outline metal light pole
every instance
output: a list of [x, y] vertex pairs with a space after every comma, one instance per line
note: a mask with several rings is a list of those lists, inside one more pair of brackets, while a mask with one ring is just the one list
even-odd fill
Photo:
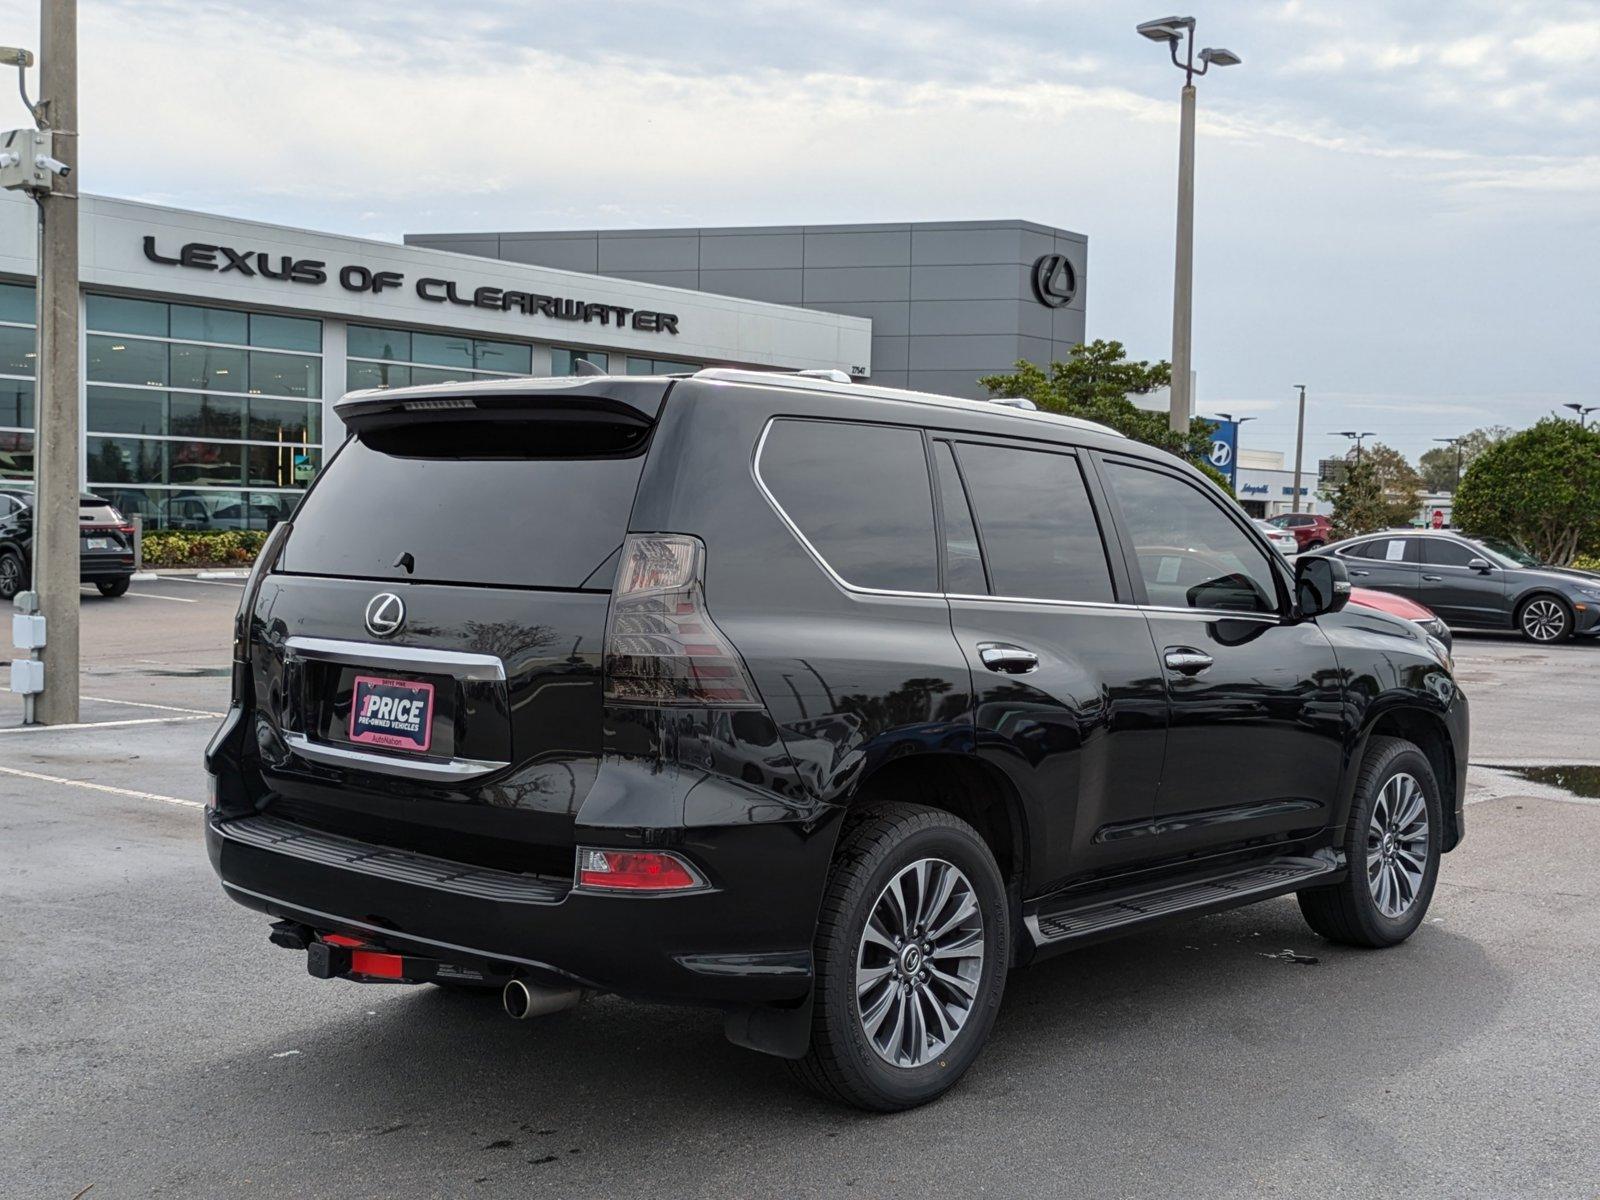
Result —
[[1234, 424], [1237, 428], [1242, 429], [1242, 425], [1251, 420], [1260, 419], [1253, 416], [1247, 416], [1237, 417], [1229, 413], [1218, 411], [1216, 417]]
[[1301, 502], [1302, 474], [1306, 402], [1306, 384], [1291, 385], [1299, 389], [1298, 417], [1293, 484], [1293, 502], [1297, 512]]
[[1459, 490], [1462, 468], [1462, 443], [1466, 440], [1465, 435], [1447, 438], [1433, 438], [1435, 442], [1450, 445], [1455, 451], [1455, 462], [1453, 495]]
[[[1191, 352], [1192, 316], [1194, 152], [1196, 94], [1193, 79], [1206, 73], [1210, 66], [1238, 65], [1240, 57], [1227, 49], [1205, 48], [1199, 51], [1197, 69], [1194, 45], [1195, 18], [1174, 16], [1140, 24], [1136, 29], [1144, 38], [1168, 44], [1173, 64], [1185, 73], [1185, 84], [1181, 92], [1180, 134], [1172, 352], [1172, 379], [1169, 410], [1170, 428], [1187, 434], [1193, 409]], [[1185, 55], [1180, 61], [1179, 42], [1185, 43]]]
[[1353, 439], [1355, 452], [1355, 466], [1360, 467], [1364, 440], [1375, 435], [1372, 431], [1357, 432], [1353, 431], [1334, 431], [1330, 436], [1342, 436]]
[[41, 0], [40, 99], [36, 104], [27, 98], [26, 71], [34, 57], [22, 48], [0, 47], [0, 62], [19, 69], [19, 89], [37, 128], [0, 133], [0, 179], [6, 189], [26, 191], [37, 203], [39, 227], [36, 268], [36, 312], [35, 491], [32, 515], [32, 579], [30, 591], [17, 598], [18, 606], [31, 621], [17, 623], [18, 646], [32, 653], [21, 675], [14, 660], [12, 687], [24, 694], [26, 721], [60, 725], [77, 722], [79, 714], [79, 452], [80, 442], [78, 226], [77, 199], [77, 29], [75, 0]]
[[1600, 411], [1600, 406], [1585, 406], [1579, 403], [1567, 403], [1562, 406], [1574, 411], [1581, 428], [1585, 428], [1587, 415], [1593, 412]]

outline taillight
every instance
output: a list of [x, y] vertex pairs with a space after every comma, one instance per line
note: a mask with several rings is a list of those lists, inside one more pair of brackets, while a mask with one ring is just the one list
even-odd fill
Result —
[[605, 643], [605, 695], [608, 701], [655, 705], [759, 706], [760, 701], [737, 652], [712, 621], [703, 598], [705, 549], [697, 537], [678, 535], [629, 535], [624, 543], [608, 620]]
[[687, 862], [675, 854], [664, 852], [579, 848], [577, 886], [588, 889], [643, 892], [678, 891], [706, 887], [705, 882]]

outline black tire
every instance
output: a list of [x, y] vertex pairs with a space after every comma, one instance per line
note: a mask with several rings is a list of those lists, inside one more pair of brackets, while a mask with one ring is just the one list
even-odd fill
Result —
[[[1527, 640], [1539, 645], [1552, 645], [1567, 640], [1572, 634], [1574, 627], [1573, 611], [1564, 600], [1549, 594], [1537, 594], [1523, 601], [1517, 608], [1515, 618], [1517, 631]], [[1539, 620], [1532, 619], [1537, 612]]]
[[[1004, 882], [989, 847], [969, 824], [948, 813], [904, 803], [881, 803], [851, 815], [837, 849], [820, 912], [814, 955], [817, 977], [810, 1046], [804, 1058], [789, 1064], [797, 1080], [829, 1099], [876, 1112], [899, 1111], [930, 1102], [952, 1087], [975, 1061], [987, 1039], [1003, 994], [1010, 954], [1011, 926]], [[983, 955], [971, 1004], [963, 1023], [942, 1052], [920, 1066], [890, 1064], [871, 1044], [857, 1008], [856, 978], [857, 957], [867, 919], [891, 882], [904, 869], [929, 857], [955, 867], [969, 884], [982, 920]]]
[[20, 555], [15, 550], [7, 549], [0, 552], [0, 601], [10, 601], [27, 586], [27, 570]]
[[[1341, 883], [1303, 890], [1297, 896], [1303, 916], [1314, 931], [1329, 940], [1355, 946], [1381, 948], [1402, 943], [1419, 927], [1427, 911], [1437, 880], [1443, 831], [1441, 797], [1429, 759], [1413, 744], [1397, 737], [1372, 737], [1362, 763], [1343, 844], [1349, 870]], [[1375, 896], [1369, 865], [1369, 834], [1374, 808], [1392, 781], [1406, 774], [1420, 786], [1425, 809], [1427, 839], [1420, 880], [1404, 910], [1396, 915], [1385, 914]]]
[[1321, 548], [1326, 544], [1320, 540], [1312, 540], [1305, 548], [1304, 553], [1312, 552]]
[[123, 595], [129, 590], [130, 580], [127, 576], [119, 579], [96, 581], [96, 585], [102, 596], [109, 598], [115, 598]]

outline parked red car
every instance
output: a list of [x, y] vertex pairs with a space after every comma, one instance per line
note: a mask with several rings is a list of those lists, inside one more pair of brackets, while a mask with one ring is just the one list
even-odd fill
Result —
[[1443, 643], [1447, 650], [1452, 648], [1453, 642], [1451, 632], [1442, 619], [1425, 606], [1398, 594], [1352, 586], [1349, 604], [1362, 606], [1413, 621], [1420, 625], [1430, 634]]
[[1287, 513], [1270, 518], [1268, 523], [1292, 533], [1296, 537], [1299, 553], [1319, 548], [1333, 540], [1331, 534], [1331, 519], [1325, 515], [1305, 513]]

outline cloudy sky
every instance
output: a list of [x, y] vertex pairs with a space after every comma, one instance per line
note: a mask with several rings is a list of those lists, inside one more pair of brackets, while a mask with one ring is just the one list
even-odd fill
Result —
[[[1163, 11], [1104, 0], [638, 2], [366, 0], [80, 0], [84, 190], [390, 240], [407, 231], [1022, 218], [1083, 231], [1090, 237], [1089, 336], [1122, 339], [1139, 358], [1168, 356], [1178, 73], [1132, 26]], [[1432, 439], [1491, 423], [1527, 424], [1564, 402], [1600, 403], [1600, 0], [1325, 0], [1193, 5], [1203, 44], [1231, 47], [1245, 62], [1200, 81], [1195, 332], [1200, 410], [1257, 413], [1245, 445], [1292, 450], [1294, 382], [1310, 386], [1309, 455], [1335, 451], [1327, 431], [1359, 426], [1416, 456]], [[37, 46], [35, 0], [0, 0], [0, 41]], [[0, 121], [23, 124], [21, 104], [11, 97]]]

